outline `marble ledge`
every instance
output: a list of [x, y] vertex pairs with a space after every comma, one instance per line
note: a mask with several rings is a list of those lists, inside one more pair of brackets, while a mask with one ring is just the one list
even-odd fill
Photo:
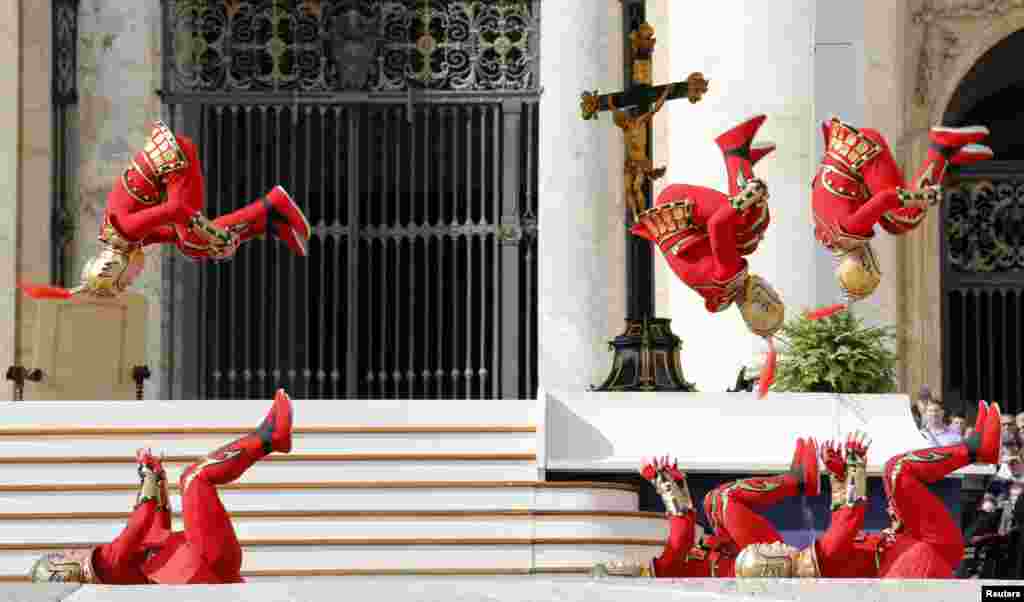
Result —
[[[788, 471], [791, 467], [787, 464], [727, 461], [723, 462], [707, 461], [688, 461], [679, 463], [684, 471], [694, 473], [756, 475], [777, 474]], [[565, 471], [587, 473], [630, 473], [638, 471], [642, 458], [604, 458], [602, 459], [552, 460], [547, 462], [546, 469], [553, 471]], [[981, 475], [988, 476], [995, 473], [997, 467], [990, 465], [971, 465], [960, 469], [946, 477], [961, 479], [967, 476]], [[867, 466], [868, 476], [882, 476], [884, 469], [884, 463], [874, 463]]]

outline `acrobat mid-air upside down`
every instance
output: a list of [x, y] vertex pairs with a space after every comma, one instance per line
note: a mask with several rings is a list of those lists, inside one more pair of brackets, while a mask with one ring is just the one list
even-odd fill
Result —
[[785, 307], [781, 298], [765, 279], [749, 272], [745, 256], [755, 252], [770, 222], [767, 184], [753, 175], [753, 166], [776, 147], [771, 143], [753, 144], [753, 139], [767, 117], [759, 115], [745, 121], [719, 136], [715, 141], [724, 154], [729, 182], [729, 195], [707, 187], [687, 184], [670, 184], [659, 194], [654, 207], [639, 214], [631, 232], [656, 244], [677, 277], [703, 297], [708, 312], [721, 312], [733, 305], [737, 305], [748, 329], [769, 342], [769, 355], [760, 379], [759, 393], [762, 397], [773, 379], [776, 353], [771, 338], [782, 326], [785, 316]]
[[100, 252], [83, 267], [80, 285], [70, 290], [44, 285], [22, 284], [21, 289], [30, 297], [67, 299], [80, 295], [96, 297], [115, 297], [123, 293], [145, 268], [144, 248], [151, 245], [173, 244], [185, 255], [194, 260], [224, 261], [232, 258], [242, 243], [266, 235], [278, 238], [296, 255], [305, 257], [311, 229], [302, 211], [281, 186], [276, 186], [261, 198], [235, 211], [211, 220], [205, 217], [205, 183], [197, 147], [189, 137], [174, 134], [162, 121], [156, 121], [142, 151], [136, 153], [120, 177], [116, 178], [110, 191], [99, 236]]

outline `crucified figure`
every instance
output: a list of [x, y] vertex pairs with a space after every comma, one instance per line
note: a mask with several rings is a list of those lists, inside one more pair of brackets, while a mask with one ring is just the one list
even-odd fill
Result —
[[666, 170], [665, 166], [655, 169], [647, 153], [647, 143], [648, 123], [664, 104], [668, 97], [669, 89], [667, 86], [651, 111], [632, 117], [627, 110], [613, 110], [613, 120], [616, 126], [622, 129], [625, 139], [626, 157], [624, 174], [625, 201], [632, 210], [635, 221], [640, 213], [646, 209], [645, 185], [663, 176]]

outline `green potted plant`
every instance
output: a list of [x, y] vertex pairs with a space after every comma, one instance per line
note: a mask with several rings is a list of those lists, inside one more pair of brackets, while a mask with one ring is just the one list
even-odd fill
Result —
[[848, 311], [843, 310], [821, 318], [805, 313], [787, 321], [776, 337], [780, 345], [778, 363], [773, 390], [793, 392], [828, 392], [854, 394], [880, 394], [896, 392], [897, 355], [893, 350], [896, 340], [895, 328], [891, 326], [870, 327]]

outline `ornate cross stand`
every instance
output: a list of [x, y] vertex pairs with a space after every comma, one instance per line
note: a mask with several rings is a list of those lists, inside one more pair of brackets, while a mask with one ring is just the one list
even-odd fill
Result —
[[707, 90], [708, 83], [699, 72], [691, 74], [686, 81], [657, 86], [652, 86], [651, 59], [655, 43], [653, 28], [644, 21], [644, 4], [637, 0], [623, 0], [625, 29], [632, 32], [626, 37], [633, 61], [625, 61], [625, 81], [633, 83], [622, 92], [600, 95], [596, 91], [582, 94], [581, 108], [583, 120], [595, 119], [599, 112], [612, 111], [615, 124], [623, 131], [626, 146], [625, 177], [625, 200], [629, 209], [627, 213], [626, 254], [627, 311], [625, 331], [609, 343], [615, 354], [611, 373], [595, 391], [695, 391], [694, 385], [684, 379], [679, 356], [682, 341], [672, 333], [669, 318], [654, 318], [653, 250], [651, 243], [629, 233], [628, 225], [636, 220], [638, 214], [651, 206], [651, 182], [664, 174], [665, 167], [655, 169], [650, 158], [652, 140], [649, 124], [653, 116], [666, 101], [685, 97], [692, 103], [698, 102]]

